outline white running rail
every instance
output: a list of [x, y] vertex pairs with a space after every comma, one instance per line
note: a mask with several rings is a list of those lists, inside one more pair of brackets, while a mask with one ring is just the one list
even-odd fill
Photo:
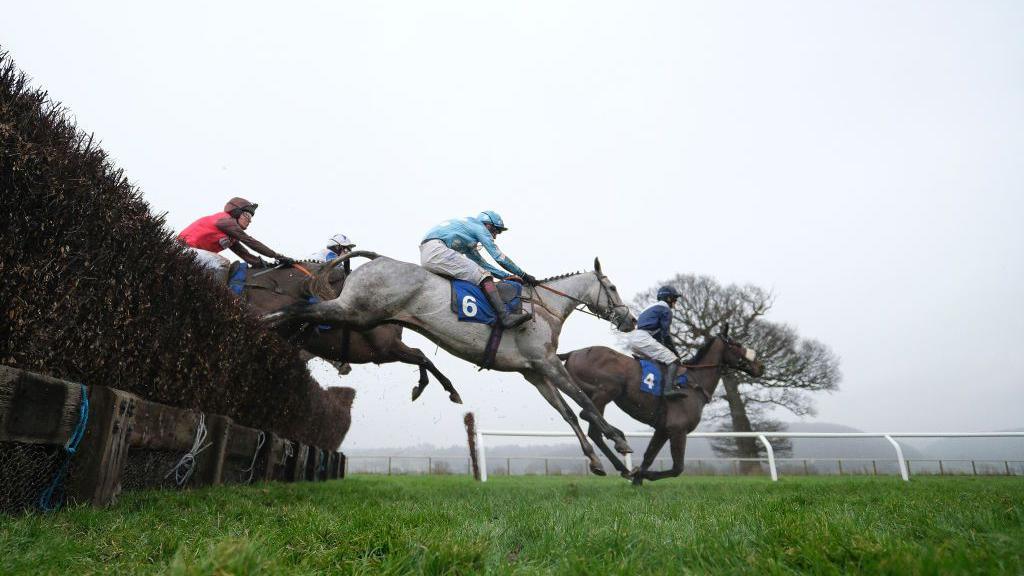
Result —
[[[881, 438], [887, 440], [894, 448], [901, 476], [904, 481], [910, 481], [909, 471], [901, 446], [895, 438], [947, 438], [996, 437], [1017, 437], [1024, 438], [1024, 432], [980, 432], [958, 433], [815, 433], [789, 432], [695, 432], [687, 435], [688, 438], [756, 438], [765, 446], [772, 480], [777, 482], [778, 476], [773, 448], [768, 438]], [[487, 473], [484, 437], [562, 437], [577, 438], [573, 432], [523, 431], [509, 430], [486, 430], [478, 429], [476, 443], [480, 461], [481, 481], [487, 482]], [[624, 432], [626, 437], [652, 437], [654, 432]], [[628, 469], [633, 469], [631, 454], [626, 454], [625, 464]]]

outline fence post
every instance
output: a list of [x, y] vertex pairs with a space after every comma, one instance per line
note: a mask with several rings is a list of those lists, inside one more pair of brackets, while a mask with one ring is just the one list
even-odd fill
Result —
[[873, 476], [877, 476], [877, 467], [876, 460], [872, 460], [872, 464]]
[[393, 457], [389, 456], [388, 457], [387, 475], [390, 476], [392, 475], [392, 458]]
[[432, 457], [427, 457], [428, 463], [428, 469], [427, 473], [428, 475], [432, 475], [433, 474], [432, 463]]
[[296, 443], [295, 448], [294, 467], [291, 471], [291, 475], [286, 480], [294, 482], [306, 480], [306, 473], [307, 459], [309, 458], [310, 446], [300, 443]]
[[940, 476], [944, 475], [944, 468], [943, 463], [941, 459], [938, 460], [938, 461], [940, 472]]
[[486, 482], [488, 477], [487, 468], [486, 454], [484, 442], [484, 437], [481, 431], [477, 427], [477, 448], [479, 457], [480, 477], [480, 482]]
[[885, 435], [884, 437], [895, 449], [902, 479], [905, 481], [909, 481], [909, 466], [904, 458], [901, 446], [891, 435]]
[[511, 458], [509, 456], [506, 460], [507, 476], [511, 476], [511, 467], [510, 462]]
[[223, 469], [227, 446], [229, 431], [233, 420], [225, 416], [206, 414], [204, 420], [207, 430], [207, 441], [210, 446], [196, 456], [196, 473], [191, 486], [218, 485], [222, 483]]
[[838, 473], [841, 477], [843, 474], [842, 461], [841, 459], [837, 459], [838, 469]]
[[808, 463], [807, 459], [803, 459], [803, 465], [805, 476], [809, 475], [809, 472]]
[[1006, 475], [1008, 476], [1012, 475], [1010, 473], [1009, 465], [1008, 467], [1008, 461], [1004, 461], [1004, 466], [1006, 471]]
[[113, 504], [121, 490], [121, 476], [128, 450], [128, 438], [133, 428], [136, 396], [119, 390], [102, 386], [91, 386], [88, 390], [90, 403], [88, 423], [74, 463], [75, 471], [68, 480], [68, 494], [74, 501], [100, 506]]
[[548, 476], [549, 474], [548, 458], [544, 457], [544, 464], [545, 476]]
[[778, 477], [774, 455], [774, 452], [772, 446], [765, 435], [759, 435], [758, 438], [763, 444], [765, 446], [768, 458], [770, 473], [772, 481], [777, 481]]

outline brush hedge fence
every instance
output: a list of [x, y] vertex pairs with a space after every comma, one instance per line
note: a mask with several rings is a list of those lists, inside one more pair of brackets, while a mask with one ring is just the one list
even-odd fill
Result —
[[[33, 86], [0, 46], [0, 279], [0, 363], [73, 381], [97, 383], [178, 408], [225, 415], [240, 424], [270, 431], [306, 444], [337, 448], [349, 425], [345, 393], [321, 390], [294, 348], [259, 325], [228, 290], [215, 284], [181, 248], [160, 214], [155, 214], [123, 171], [115, 166], [93, 137], [77, 128], [69, 112]], [[224, 199], [212, 196], [210, 206], [220, 207]]]

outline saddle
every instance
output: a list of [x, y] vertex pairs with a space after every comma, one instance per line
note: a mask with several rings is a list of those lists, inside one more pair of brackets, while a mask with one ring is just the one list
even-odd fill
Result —
[[[471, 282], [451, 279], [451, 307], [459, 321], [479, 323], [492, 326], [491, 332], [488, 338], [480, 366], [488, 369], [492, 367], [504, 330], [495, 311], [481, 287]], [[512, 281], [497, 281], [496, 285], [501, 299], [508, 312], [514, 313], [522, 311], [522, 284]]]
[[[632, 356], [637, 360], [641, 373], [641, 391], [655, 396], [662, 396], [662, 388], [665, 383], [665, 372], [667, 367], [664, 363], [634, 355]], [[677, 377], [677, 382], [680, 387], [685, 387], [688, 382], [688, 373], [683, 373]]]
[[[479, 323], [490, 325], [497, 325], [497, 315], [483, 291], [479, 286], [467, 281], [451, 279], [451, 309], [458, 317], [459, 321]], [[522, 284], [512, 281], [497, 281], [496, 285], [500, 296], [509, 312], [522, 312]]]

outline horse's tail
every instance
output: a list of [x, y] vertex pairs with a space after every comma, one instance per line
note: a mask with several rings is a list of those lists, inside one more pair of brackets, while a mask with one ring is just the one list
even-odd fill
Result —
[[310, 281], [308, 289], [311, 294], [316, 296], [321, 299], [326, 300], [337, 298], [340, 294], [335, 292], [330, 283], [330, 277], [331, 273], [338, 265], [347, 261], [354, 257], [364, 257], [371, 260], [375, 259], [379, 257], [377, 253], [370, 251], [360, 250], [341, 255], [331, 260], [318, 271]]

